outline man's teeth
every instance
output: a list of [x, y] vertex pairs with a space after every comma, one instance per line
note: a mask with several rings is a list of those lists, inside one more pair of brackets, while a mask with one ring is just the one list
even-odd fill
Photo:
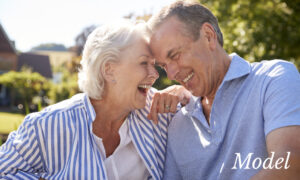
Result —
[[188, 80], [192, 79], [191, 78], [194, 74], [194, 72], [191, 73], [191, 74], [186, 77], [183, 81], [185, 84]]
[[138, 87], [140, 88], [149, 89], [152, 87], [149, 85], [139, 85]]

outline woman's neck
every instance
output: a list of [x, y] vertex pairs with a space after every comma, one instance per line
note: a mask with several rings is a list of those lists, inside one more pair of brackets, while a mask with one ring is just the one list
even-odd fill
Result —
[[118, 133], [119, 129], [123, 123], [130, 112], [126, 107], [122, 107], [122, 104], [116, 103], [114, 101], [103, 98], [104, 99], [98, 100], [91, 99], [91, 102], [93, 106], [96, 113], [96, 117], [93, 123], [93, 131], [96, 135], [100, 137], [105, 135], [106, 134], [114, 133]]

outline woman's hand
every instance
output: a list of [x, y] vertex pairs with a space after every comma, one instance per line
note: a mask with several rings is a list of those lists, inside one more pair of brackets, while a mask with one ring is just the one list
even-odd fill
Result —
[[150, 113], [148, 115], [148, 119], [149, 119], [153, 120], [156, 125], [158, 122], [158, 113], [170, 113], [168, 112], [176, 113], [178, 103], [181, 103], [182, 106], [186, 105], [189, 101], [191, 97], [191, 93], [182, 86], [178, 85], [173, 85], [163, 90], [156, 92], [152, 100], [152, 104], [150, 109]]

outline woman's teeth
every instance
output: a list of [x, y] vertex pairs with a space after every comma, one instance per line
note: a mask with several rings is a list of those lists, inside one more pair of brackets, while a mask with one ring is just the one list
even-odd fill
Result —
[[137, 87], [145, 89], [150, 89], [152, 87], [149, 85], [140, 85]]
[[185, 84], [188, 80], [192, 79], [191, 78], [194, 74], [194, 72], [191, 73], [191, 74], [186, 77], [183, 81]]
[[138, 90], [144, 94], [146, 94], [148, 89], [152, 88], [151, 87], [151, 85], [138, 85]]

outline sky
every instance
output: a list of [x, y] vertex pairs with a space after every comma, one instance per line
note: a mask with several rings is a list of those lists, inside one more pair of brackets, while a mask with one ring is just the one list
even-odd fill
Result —
[[33, 47], [43, 43], [54, 43], [63, 44], [67, 47], [73, 46], [75, 43], [75, 37], [86, 27], [93, 25], [100, 25], [106, 22], [121, 18], [130, 13], [134, 13], [136, 15], [142, 15], [146, 13], [154, 13], [160, 10], [164, 6], [174, 1], [175, 0], [0, 0], [0, 23], [6, 32], [10, 40], [15, 41], [16, 49], [24, 52], [28, 51]]

